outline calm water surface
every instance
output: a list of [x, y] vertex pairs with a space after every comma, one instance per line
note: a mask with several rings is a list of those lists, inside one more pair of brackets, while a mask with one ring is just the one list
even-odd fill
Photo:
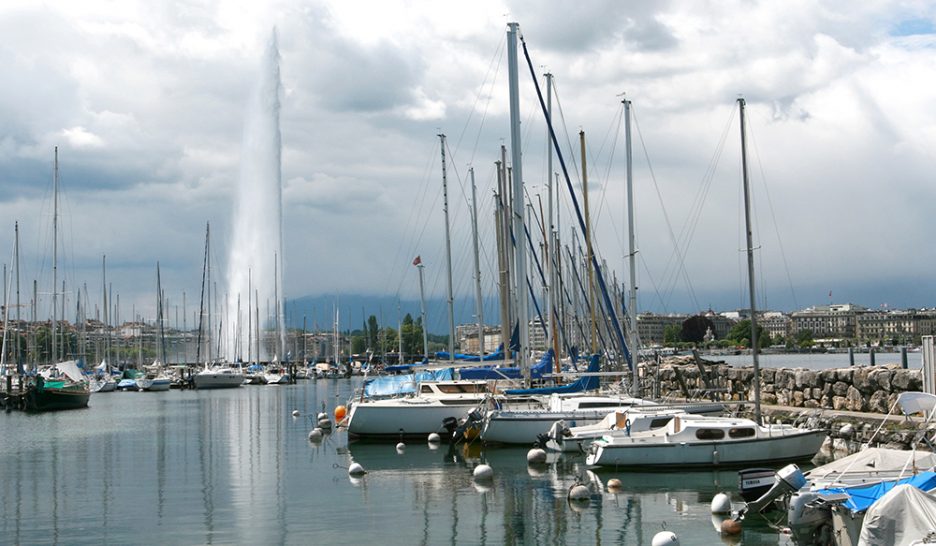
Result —
[[[402, 455], [388, 444], [349, 444], [343, 431], [337, 431], [318, 446], [307, 441], [311, 414], [344, 402], [353, 388], [349, 380], [326, 380], [289, 386], [250, 386], [231, 390], [152, 393], [111, 393], [94, 395], [88, 410], [34, 415], [15, 413], [0, 416], [0, 505], [3, 543], [22, 544], [347, 544], [598, 544], [650, 545], [653, 535], [664, 528], [678, 533], [683, 546], [721, 544], [708, 511], [713, 494], [723, 490], [738, 500], [736, 472], [646, 473], [598, 473], [593, 476], [602, 484], [615, 476], [625, 483], [621, 494], [597, 493], [584, 506], [569, 506], [565, 493], [579, 479], [590, 479], [581, 456], [561, 456], [539, 470], [526, 467], [526, 448], [478, 450], [411, 443]], [[726, 543], [750, 545], [789, 544], [764, 523], [748, 520], [742, 537]], [[495, 478], [490, 487], [480, 487], [471, 480], [472, 468], [482, 460], [494, 468]], [[349, 478], [346, 469], [352, 456], [369, 471], [362, 479]], [[291, 417], [292, 409], [300, 409], [302, 417]]]

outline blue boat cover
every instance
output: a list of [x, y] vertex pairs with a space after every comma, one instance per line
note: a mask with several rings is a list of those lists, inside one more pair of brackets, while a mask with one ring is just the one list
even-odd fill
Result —
[[[519, 367], [512, 367], [482, 366], [481, 367], [459, 368], [459, 376], [461, 379], [480, 380], [495, 380], [507, 378], [514, 379], [520, 379], [521, 375]], [[545, 374], [550, 373], [552, 369], [553, 355], [552, 348], [546, 352], [538, 363], [531, 367], [530, 373], [532, 379], [540, 378]]]
[[821, 489], [816, 492], [820, 494], [845, 494], [850, 497], [843, 505], [854, 512], [863, 512], [897, 485], [902, 484], [908, 484], [926, 492], [933, 490], [936, 486], [936, 472], [923, 472], [911, 477], [872, 484], [847, 487], [836, 487]]
[[[469, 362], [490, 361], [500, 361], [505, 360], [503, 345], [501, 345], [495, 352], [486, 354], [482, 357], [476, 354], [469, 354], [455, 353], [453, 360]], [[438, 360], [449, 360], [449, 353], [446, 351], [440, 351], [435, 353]]]
[[411, 371], [415, 364], [398, 364], [396, 365], [391, 365], [384, 367], [384, 372], [396, 374], [403, 372], [407, 372]]
[[364, 385], [364, 397], [381, 396], [389, 396], [403, 394], [415, 393], [417, 383], [424, 381], [437, 381], [452, 380], [454, 376], [452, 367], [435, 370], [427, 370], [405, 375], [382, 376], [366, 381]]
[[[584, 376], [571, 383], [565, 385], [525, 389], [512, 389], [504, 391], [506, 394], [515, 395], [549, 395], [555, 393], [562, 394], [580, 392], [597, 389], [600, 383], [600, 378], [597, 376]], [[599, 371], [600, 355], [592, 355], [586, 373], [594, 373]]]

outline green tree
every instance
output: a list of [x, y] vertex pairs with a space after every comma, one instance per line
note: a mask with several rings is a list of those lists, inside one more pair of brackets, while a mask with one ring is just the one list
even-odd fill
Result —
[[669, 344], [673, 344], [677, 343], [681, 341], [680, 337], [681, 329], [680, 325], [673, 324], [665, 326], [664, 330], [663, 339], [664, 343]]
[[367, 348], [377, 351], [379, 350], [378, 346], [379, 342], [379, 328], [376, 316], [371, 314], [367, 322]]
[[798, 348], [805, 349], [812, 347], [814, 344], [814, 333], [810, 330], [806, 329], [798, 332], [795, 337], [795, 344]]
[[[735, 324], [728, 333], [726, 338], [735, 342], [735, 344], [747, 347], [751, 347], [751, 321], [748, 319], [744, 319]], [[757, 327], [758, 340], [758, 344], [761, 349], [767, 347], [771, 344], [770, 336], [759, 323]]]

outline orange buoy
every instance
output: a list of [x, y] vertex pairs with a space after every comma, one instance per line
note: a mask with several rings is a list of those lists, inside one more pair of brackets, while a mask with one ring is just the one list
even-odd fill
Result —
[[725, 535], [736, 535], [740, 534], [742, 530], [742, 526], [740, 522], [736, 520], [732, 519], [727, 519], [721, 523], [721, 533]]
[[335, 422], [339, 422], [345, 418], [346, 414], [346, 407], [343, 405], [339, 405], [335, 408], [334, 412]]

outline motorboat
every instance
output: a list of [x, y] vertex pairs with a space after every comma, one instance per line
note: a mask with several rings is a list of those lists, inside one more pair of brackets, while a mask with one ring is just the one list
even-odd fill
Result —
[[239, 368], [233, 368], [226, 365], [211, 367], [207, 367], [193, 376], [194, 385], [196, 389], [204, 389], [235, 388], [241, 386], [244, 382], [244, 375]]
[[623, 430], [610, 431], [592, 443], [586, 461], [587, 465], [624, 468], [676, 468], [737, 466], [763, 463], [776, 464], [811, 459], [819, 450], [827, 434], [826, 430], [799, 428], [788, 424], [760, 425], [753, 420], [733, 417], [711, 417], [691, 415], [676, 415], [664, 427], [639, 432]]
[[348, 421], [348, 435], [355, 438], [394, 439], [402, 437], [424, 437], [429, 434], [444, 432], [443, 421], [450, 419], [456, 421], [464, 417], [493, 393], [488, 381], [453, 380], [423, 381], [417, 384], [418, 388], [411, 395], [386, 398], [363, 398], [352, 401]]

